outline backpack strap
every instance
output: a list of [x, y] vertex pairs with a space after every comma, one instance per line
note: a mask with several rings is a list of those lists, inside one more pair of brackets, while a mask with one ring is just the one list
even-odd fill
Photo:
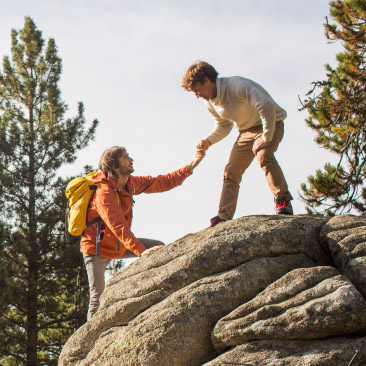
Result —
[[101, 220], [97, 221], [97, 229], [96, 246], [96, 256], [99, 256], [100, 254], [100, 249], [101, 233]]
[[120, 241], [117, 237], [116, 241], [117, 239], [117, 243], [116, 248], [118, 252], [120, 249]]
[[[119, 251], [120, 249], [120, 241], [117, 237], [116, 239], [116, 250]], [[118, 193], [116, 189], [114, 189], [115, 192], [117, 197], [118, 205], [120, 205], [120, 199]]]
[[70, 243], [70, 235], [68, 231], [68, 210], [66, 210], [65, 219], [65, 240], [67, 244]]
[[87, 224], [86, 226], [87, 228], [92, 225], [98, 222], [98, 221], [102, 221], [101, 217], [98, 217], [94, 219], [88, 223]]
[[[100, 217], [96, 218], [98, 219], [93, 220], [90, 224], [95, 224], [93, 223], [97, 222], [97, 226], [96, 245], [96, 255], [98, 256], [100, 255], [100, 251], [101, 233], [102, 235], [101, 226], [101, 221], [102, 221]], [[118, 252], [120, 249], [120, 241], [117, 237], [116, 239], [117, 243], [116, 248]]]
[[[101, 229], [101, 224], [102, 218], [100, 217], [96, 217], [96, 218], [89, 222], [87, 222], [86, 227], [87, 228], [96, 223], [97, 223], [97, 227], [96, 244], [96, 255], [99, 256], [100, 254], [100, 245], [102, 232]], [[99, 187], [96, 185], [91, 185], [88, 187], [92, 190], [95, 190]], [[90, 201], [91, 203], [91, 200]]]

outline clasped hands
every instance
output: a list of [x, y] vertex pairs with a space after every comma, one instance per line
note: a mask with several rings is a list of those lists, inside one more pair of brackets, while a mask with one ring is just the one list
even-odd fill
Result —
[[207, 150], [208, 149], [203, 149], [199, 147], [200, 145], [199, 143], [196, 148], [195, 156], [193, 161], [188, 165], [191, 172], [195, 169], [202, 160], [204, 158], [205, 154], [205, 150]]

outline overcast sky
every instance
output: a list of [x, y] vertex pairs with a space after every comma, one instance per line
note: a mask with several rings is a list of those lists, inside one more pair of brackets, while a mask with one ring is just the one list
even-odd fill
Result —
[[[294, 199], [293, 204], [296, 215], [305, 213], [305, 204], [299, 199], [300, 184], [328, 161], [335, 161], [335, 157], [314, 143], [315, 134], [305, 124], [306, 112], [299, 112], [299, 96], [303, 98], [313, 82], [325, 78], [324, 64], [336, 65], [335, 54], [341, 51], [341, 45], [326, 43], [323, 24], [329, 12], [328, 0], [86, 0], [0, 0], [0, 55], [10, 55], [10, 28], [22, 29], [25, 16], [31, 16], [45, 39], [54, 38], [63, 62], [63, 73], [60, 85], [63, 99], [69, 106], [68, 118], [76, 115], [78, 101], [83, 101], [88, 121], [97, 118], [100, 122], [95, 141], [80, 153], [77, 162], [60, 170], [62, 176], [79, 173], [86, 164], [96, 166], [103, 150], [114, 145], [124, 145], [134, 160], [135, 175], [157, 175], [176, 170], [192, 160], [196, 144], [210, 133], [214, 125], [213, 119], [205, 109], [203, 102], [181, 88], [181, 80], [185, 69], [193, 62], [199, 59], [212, 63], [221, 76], [241, 75], [254, 80], [264, 86], [280, 106], [287, 110], [289, 116], [285, 121], [285, 136], [279, 148], [277, 158], [284, 172]], [[159, 239], [169, 243], [188, 233], [198, 231], [208, 226], [210, 218], [216, 215], [221, 188], [223, 171], [238, 130], [234, 128], [228, 137], [210, 148], [201, 164], [182, 186], [170, 192], [150, 195], [143, 194], [135, 197], [134, 220], [132, 229], [136, 236]], [[273, 197], [257, 162], [253, 161], [242, 181], [235, 218], [247, 215], [274, 214]]]

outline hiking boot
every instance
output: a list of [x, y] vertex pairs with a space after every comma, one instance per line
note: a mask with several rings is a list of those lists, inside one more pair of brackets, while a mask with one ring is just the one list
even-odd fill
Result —
[[293, 215], [293, 209], [290, 201], [287, 201], [283, 199], [276, 199], [275, 202], [276, 203], [275, 210], [276, 214]]
[[220, 223], [226, 221], [222, 219], [218, 216], [216, 216], [212, 218], [211, 217], [210, 222], [211, 223], [210, 227], [213, 227]]

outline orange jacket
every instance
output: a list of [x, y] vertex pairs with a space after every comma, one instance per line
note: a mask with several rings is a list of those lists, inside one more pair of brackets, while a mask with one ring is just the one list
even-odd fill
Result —
[[[133, 252], [138, 256], [146, 249], [142, 243], [137, 239], [131, 231], [132, 216], [133, 196], [142, 193], [151, 193], [167, 191], [181, 185], [186, 178], [192, 174], [188, 167], [188, 165], [176, 171], [165, 175], [160, 175], [156, 177], [146, 176], [130, 176], [126, 185], [126, 189], [118, 189], [114, 181], [111, 177], [107, 178], [101, 171], [91, 177], [98, 187], [89, 205], [87, 216], [87, 222], [90, 222], [98, 217], [101, 217], [102, 223], [103, 238], [100, 242], [100, 256], [107, 258], [119, 258], [125, 253], [127, 249]], [[82, 235], [80, 246], [83, 253], [96, 255], [97, 224], [95, 223], [87, 228]], [[117, 251], [117, 237], [120, 242], [120, 249]]]

